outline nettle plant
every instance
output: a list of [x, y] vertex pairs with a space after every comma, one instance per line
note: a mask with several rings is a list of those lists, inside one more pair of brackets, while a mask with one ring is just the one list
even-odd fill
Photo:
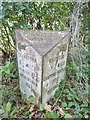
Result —
[[10, 78], [17, 78], [18, 76], [16, 72], [16, 67], [17, 69], [16, 64], [16, 62], [15, 64], [13, 60], [13, 62], [7, 61], [6, 62], [4, 66], [0, 66], [0, 79], [3, 79], [3, 75], [5, 79], [6, 77], [6, 80], [10, 80]]
[[12, 118], [16, 117], [16, 112], [17, 114], [18, 110], [15, 106], [14, 108], [10, 102], [6, 102], [8, 103], [4, 103], [2, 107], [1, 109], [0, 107], [0, 114], [1, 118], [10, 118], [8, 117]]

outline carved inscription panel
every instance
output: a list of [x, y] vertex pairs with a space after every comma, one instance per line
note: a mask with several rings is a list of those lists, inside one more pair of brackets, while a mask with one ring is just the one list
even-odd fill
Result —
[[21, 43], [19, 42], [17, 46], [18, 46], [17, 54], [18, 60], [19, 75], [20, 79], [20, 88], [23, 93], [27, 95], [28, 98], [29, 95], [33, 95], [35, 96], [39, 99], [41, 96], [41, 80], [42, 74], [41, 76], [42, 71], [41, 73], [42, 69], [41, 70], [42, 66], [42, 58], [38, 53], [38, 52], [33, 49], [30, 45], [26, 44], [26, 42], [24, 43], [25, 42]]
[[61, 42], [63, 43], [60, 43], [54, 47], [51, 51], [44, 56], [43, 71], [43, 103], [45, 102], [54, 95], [55, 92], [58, 87], [59, 84], [62, 79], [64, 79], [66, 67], [67, 54], [68, 48], [68, 41], [67, 39], [63, 41]]

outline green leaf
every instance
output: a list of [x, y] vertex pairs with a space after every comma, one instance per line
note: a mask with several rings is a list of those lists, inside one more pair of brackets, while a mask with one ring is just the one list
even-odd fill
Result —
[[72, 116], [71, 115], [67, 113], [68, 114], [65, 114], [64, 118], [72, 118]]
[[76, 103], [75, 106], [76, 113], [79, 113], [81, 111], [80, 108], [79, 104]]
[[0, 83], [2, 80], [2, 74], [0, 72]]
[[68, 107], [70, 107], [74, 106], [74, 102], [70, 102], [68, 105]]
[[0, 66], [0, 73], [4, 72], [3, 71], [3, 66]]
[[85, 103], [80, 106], [82, 107], [88, 107], [88, 103]]
[[26, 100], [26, 97], [22, 92], [21, 96], [24, 101]]
[[72, 100], [73, 99], [71, 95], [67, 95], [68, 100]]
[[58, 114], [55, 112], [51, 112], [52, 118], [59, 118]]
[[29, 111], [25, 111], [27, 112], [24, 112], [24, 116], [27, 117], [29, 115]]
[[5, 67], [8, 68], [12, 65], [11, 64], [8, 60], [5, 64]]
[[86, 114], [90, 113], [90, 112], [89, 108], [83, 108], [80, 110]]
[[28, 98], [30, 102], [30, 103], [34, 104], [34, 96], [30, 95], [32, 96], [28, 96], [30, 97]]
[[9, 112], [11, 109], [11, 103], [9, 101], [6, 105], [6, 112]]
[[46, 112], [46, 118], [52, 118], [52, 116], [51, 112]]
[[45, 105], [44, 104], [40, 104], [40, 109], [42, 112], [45, 108]]
[[63, 107], [67, 107], [67, 103], [66, 102], [62, 102], [62, 105]]
[[4, 103], [3, 106], [4, 112], [6, 109], [6, 103]]
[[4, 72], [9, 75], [10, 75], [10, 69], [8, 69]]
[[10, 115], [12, 118], [18, 111], [18, 109], [16, 108], [14, 108]]
[[1, 116], [4, 112], [4, 110], [2, 109], [0, 109], [0, 114]]
[[54, 98], [58, 98], [60, 96], [61, 90], [59, 89], [57, 89], [54, 96], [56, 97]]

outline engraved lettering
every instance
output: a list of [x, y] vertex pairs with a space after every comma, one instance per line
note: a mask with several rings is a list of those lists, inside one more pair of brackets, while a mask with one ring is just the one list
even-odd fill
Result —
[[30, 84], [29, 85], [26, 81], [26, 86], [31, 89]]
[[48, 95], [49, 94], [54, 90], [56, 89], [58, 85], [56, 85], [54, 86], [47, 91]]
[[53, 77], [58, 73], [62, 73], [60, 72], [65, 71], [65, 67], [63, 68], [62, 68], [56, 72], [53, 73], [43, 79], [44, 81], [48, 80]]

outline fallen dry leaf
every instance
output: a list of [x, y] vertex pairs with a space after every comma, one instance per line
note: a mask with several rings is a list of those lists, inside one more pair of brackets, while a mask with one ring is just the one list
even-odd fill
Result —
[[61, 116], [64, 116], [64, 112], [62, 108], [58, 107], [59, 113], [60, 111]]
[[51, 112], [51, 105], [49, 105], [45, 104], [45, 109], [49, 112]]
[[29, 110], [31, 113], [34, 109], [34, 105], [31, 105], [30, 109]]
[[34, 100], [34, 104], [37, 105], [38, 105], [38, 99], [36, 97]]
[[30, 102], [27, 100], [26, 101], [27, 107], [30, 108], [31, 106]]
[[63, 117], [65, 114], [62, 108], [57, 105], [53, 110], [54, 111], [58, 111], [56, 112], [61, 113], [59, 114]]

